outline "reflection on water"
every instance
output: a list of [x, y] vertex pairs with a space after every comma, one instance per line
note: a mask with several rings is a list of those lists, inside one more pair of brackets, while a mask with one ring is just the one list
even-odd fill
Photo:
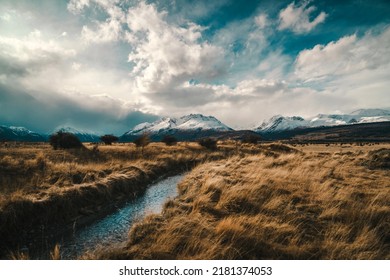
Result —
[[161, 212], [164, 202], [170, 197], [175, 197], [177, 194], [177, 183], [182, 179], [183, 175], [177, 175], [163, 180], [149, 187], [146, 191], [144, 195], [126, 204], [115, 212], [105, 217], [86, 227], [78, 229], [71, 238], [64, 239], [60, 244], [61, 252], [62, 257], [66, 259], [73, 259], [86, 250], [95, 248], [97, 246], [124, 241], [132, 224], [139, 219], [150, 213], [157, 213]]

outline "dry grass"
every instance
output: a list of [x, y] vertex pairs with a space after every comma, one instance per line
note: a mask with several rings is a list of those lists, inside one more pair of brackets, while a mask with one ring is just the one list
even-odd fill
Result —
[[179, 195], [176, 199], [166, 202], [162, 215], [151, 215], [132, 227], [126, 245], [90, 254], [87, 258], [112, 259], [390, 259], [390, 176], [388, 152], [389, 145], [384, 144], [377, 146], [333, 145], [322, 145], [296, 146], [292, 149], [277, 145], [258, 145], [262, 149], [252, 156], [242, 152], [252, 146], [241, 146], [238, 154], [224, 160], [206, 163], [195, 168], [179, 186]]
[[77, 150], [53, 150], [48, 144], [25, 144], [14, 147], [0, 147], [0, 251], [21, 239], [29, 238], [30, 231], [37, 227], [45, 226], [45, 228], [57, 225], [61, 227], [82, 221], [84, 216], [90, 216], [103, 210], [113, 201], [127, 200], [144, 191], [148, 184], [162, 177], [190, 169], [196, 164], [225, 157], [234, 152], [232, 148], [222, 146], [218, 151], [208, 151], [194, 143], [183, 143], [169, 147], [161, 143], [154, 143], [146, 147], [143, 153], [132, 144], [119, 144], [111, 146], [99, 146], [98, 151], [94, 150], [92, 146], [87, 145], [87, 149]]

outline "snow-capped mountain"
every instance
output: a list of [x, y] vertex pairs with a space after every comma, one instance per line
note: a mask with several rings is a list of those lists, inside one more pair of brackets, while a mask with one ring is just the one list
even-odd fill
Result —
[[164, 117], [152, 123], [147, 122], [139, 124], [136, 126], [131, 130], [124, 134], [141, 135], [145, 133], [157, 133], [169, 130], [177, 126], [176, 121], [178, 120], [167, 117]]
[[205, 116], [201, 114], [191, 114], [182, 117], [178, 120], [176, 128], [180, 130], [206, 130], [227, 131], [231, 131], [232, 129], [221, 122], [214, 117], [212, 116]]
[[277, 115], [272, 117], [269, 121], [265, 122], [262, 123], [259, 127], [255, 128], [255, 131], [267, 132], [283, 130], [288, 130], [301, 127], [307, 127], [307, 121], [305, 120], [301, 117], [297, 116], [290, 117], [286, 117], [279, 115]]
[[390, 110], [382, 109], [360, 109], [355, 111], [354, 111], [350, 114], [353, 115], [357, 115], [363, 117], [368, 117], [385, 116], [390, 116]]
[[136, 136], [139, 136], [143, 134], [149, 134], [153, 138], [157, 139], [168, 134], [174, 134], [180, 138], [186, 138], [184, 135], [193, 137], [204, 136], [211, 133], [232, 131], [233, 130], [212, 116], [205, 116], [201, 114], [191, 114], [178, 118], [164, 117], [152, 123], [142, 123], [136, 126], [122, 136], [122, 140], [129, 140]]
[[42, 142], [48, 140], [45, 136], [30, 130], [24, 127], [9, 126], [1, 125], [0, 126], [0, 141], [21, 141], [38, 142]]
[[198, 131], [203, 130], [230, 131], [232, 129], [222, 123], [213, 116], [204, 116], [200, 114], [191, 114], [179, 118], [175, 118], [165, 117], [158, 120], [152, 123], [142, 123], [136, 126], [125, 134], [130, 135], [140, 135], [146, 133], [160, 133], [167, 132], [175, 130], [184, 130], [182, 131], [196, 130]]
[[80, 130], [67, 126], [60, 126], [56, 128], [49, 134], [52, 134], [60, 131], [74, 134], [81, 142], [99, 142], [100, 140], [100, 136], [92, 132], [88, 131], [84, 131]]
[[313, 117], [305, 119], [301, 117], [293, 116], [295, 117], [286, 117], [279, 115], [273, 117], [253, 130], [260, 133], [269, 133], [281, 131], [291, 130], [299, 128], [308, 128], [343, 125], [363, 123], [383, 122], [390, 121], [390, 110], [378, 109], [361, 109], [347, 114], [319, 114]]

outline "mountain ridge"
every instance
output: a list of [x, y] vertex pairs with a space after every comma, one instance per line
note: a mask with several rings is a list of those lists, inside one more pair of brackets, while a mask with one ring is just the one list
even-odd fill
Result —
[[0, 125], [0, 141], [16, 141], [37, 142], [42, 142], [47, 141], [47, 137], [43, 135], [36, 132], [30, 130], [24, 127], [18, 126], [12, 126]]
[[305, 119], [303, 117], [295, 116], [289, 117], [278, 115], [271, 117], [268, 121], [264, 121], [262, 124], [254, 128], [253, 131], [260, 133], [271, 133], [296, 129], [308, 128], [325, 127], [353, 124], [383, 122], [390, 121], [390, 110], [380, 109], [360, 109], [347, 114], [318, 114], [313, 117]]
[[143, 134], [148, 134], [152, 140], [161, 140], [166, 135], [173, 135], [180, 140], [187, 140], [200, 138], [209, 136], [213, 136], [219, 133], [224, 132], [234, 131], [233, 129], [224, 124], [213, 116], [205, 116], [201, 114], [190, 114], [178, 118], [168, 117], [164, 117], [152, 123], [142, 123], [134, 127], [130, 130], [123, 134], [120, 138], [121, 141], [131, 141]]
[[[168, 117], [163, 117], [154, 122], [145, 122], [137, 125], [120, 136], [118, 141], [125, 142], [133, 141], [141, 135], [146, 134], [150, 137], [152, 141], [161, 141], [164, 136], [169, 135], [174, 135], [180, 141], [192, 141], [206, 137], [214, 137], [218, 139], [242, 139], [252, 134], [257, 134], [263, 136], [263, 139], [288, 139], [288, 137], [298, 134], [311, 133], [321, 128], [343, 126], [353, 125], [390, 122], [390, 110], [384, 109], [360, 109], [347, 114], [318, 114], [313, 117], [305, 119], [299, 116], [289, 116], [276, 115], [251, 130], [235, 130], [224, 124], [213, 116], [205, 116], [201, 114], [190, 114], [178, 118]], [[44, 142], [48, 140], [50, 134], [60, 131], [73, 133], [79, 138], [81, 142], [100, 142], [100, 136], [95, 133], [88, 131], [79, 130], [69, 126], [59, 126], [51, 132], [43, 134], [32, 131], [24, 127], [14, 126], [0, 125], [0, 141], [15, 141]]]

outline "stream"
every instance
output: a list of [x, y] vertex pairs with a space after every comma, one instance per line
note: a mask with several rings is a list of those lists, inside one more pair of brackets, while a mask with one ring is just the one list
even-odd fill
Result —
[[129, 231], [133, 223], [152, 213], [160, 213], [163, 205], [169, 198], [174, 198], [177, 194], [177, 184], [185, 176], [182, 174], [166, 178], [148, 187], [143, 195], [125, 204], [119, 209], [87, 226], [75, 230], [72, 235], [65, 238], [59, 243], [62, 259], [75, 259], [84, 252], [95, 248], [98, 246], [104, 246], [125, 241]]

